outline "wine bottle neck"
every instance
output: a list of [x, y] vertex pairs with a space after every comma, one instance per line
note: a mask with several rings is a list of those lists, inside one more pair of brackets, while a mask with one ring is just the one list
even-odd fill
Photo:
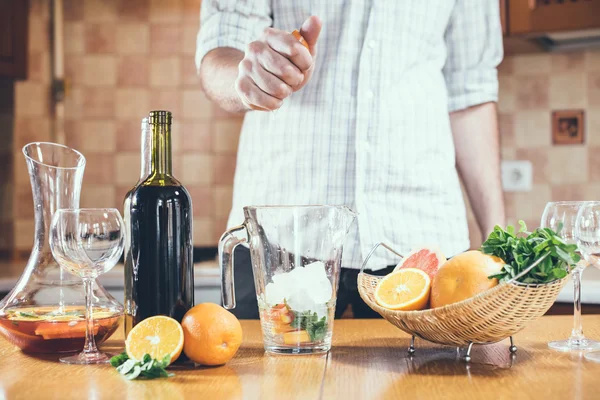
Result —
[[161, 123], [159, 124], [151, 124], [152, 134], [151, 159], [151, 175], [157, 177], [172, 176], [171, 144], [171, 127], [170, 123]]

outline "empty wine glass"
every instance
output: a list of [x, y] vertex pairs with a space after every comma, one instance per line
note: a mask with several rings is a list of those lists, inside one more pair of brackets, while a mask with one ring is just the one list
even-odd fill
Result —
[[61, 358], [61, 362], [72, 364], [96, 364], [109, 362], [110, 356], [98, 351], [94, 337], [94, 326], [92, 302], [94, 280], [100, 275], [110, 270], [118, 261], [122, 253], [124, 245], [124, 224], [118, 209], [59, 209], [54, 215], [50, 230], [50, 245], [53, 256], [61, 267], [70, 273], [79, 277], [83, 280], [85, 295], [86, 338], [83, 351], [77, 355]]
[[[587, 202], [581, 206], [577, 216], [575, 233], [579, 250], [586, 261], [593, 266], [600, 269], [600, 202]], [[585, 354], [585, 358], [592, 361], [600, 362], [600, 351], [594, 351]]]
[[[581, 314], [581, 274], [583, 270], [587, 265], [586, 261], [582, 259], [573, 270], [572, 275], [572, 279], [574, 287], [574, 324], [573, 329], [569, 338], [562, 340], [549, 342], [548, 345], [552, 349], [564, 351], [570, 351], [587, 350], [600, 348], [600, 342], [585, 338], [582, 327]], [[575, 232], [576, 221], [579, 209], [584, 203], [582, 202], [571, 201], [567, 202], [549, 202], [546, 206], [542, 217], [541, 224], [541, 228], [549, 228], [556, 232], [566, 243], [571, 244], [577, 243]]]

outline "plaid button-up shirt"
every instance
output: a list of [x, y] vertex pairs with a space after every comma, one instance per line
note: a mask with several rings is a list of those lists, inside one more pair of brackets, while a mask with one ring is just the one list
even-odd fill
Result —
[[[233, 206], [229, 222], [237, 225], [243, 221], [242, 207], [246, 205], [341, 204], [349, 206], [359, 214], [344, 247], [343, 267], [357, 268], [375, 243], [382, 241], [405, 253], [415, 246], [436, 243], [449, 257], [469, 247], [466, 213], [455, 163], [455, 153], [448, 113], [497, 99], [497, 67], [503, 56], [498, 0], [203, 0], [201, 13], [201, 26], [198, 36], [196, 62], [198, 66], [206, 53], [217, 47], [232, 47], [245, 52], [248, 43], [260, 37], [264, 28], [269, 26], [288, 31], [297, 30], [308, 16], [317, 15], [323, 20], [323, 27], [317, 46], [318, 54], [313, 79], [301, 90], [291, 95], [275, 113], [253, 111], [246, 114], [241, 134], [235, 176]], [[370, 266], [375, 269], [394, 263], [396, 259], [382, 250], [375, 255]]]

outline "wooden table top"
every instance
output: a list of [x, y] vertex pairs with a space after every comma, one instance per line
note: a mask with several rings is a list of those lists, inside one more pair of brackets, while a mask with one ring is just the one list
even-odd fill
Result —
[[[410, 337], [383, 320], [340, 320], [335, 322], [333, 350], [326, 356], [271, 356], [263, 352], [259, 321], [242, 321], [244, 342], [236, 357], [225, 366], [212, 368], [174, 369], [175, 377], [150, 381], [126, 381], [111, 366], [77, 366], [60, 364], [54, 355], [36, 357], [24, 354], [0, 338], [0, 398], [57, 399], [83, 398], [94, 399], [183, 399], [188, 398], [225, 400], [242, 399], [437, 399], [459, 398], [463, 400], [487, 398], [502, 399], [585, 399], [600, 398], [600, 365], [585, 360], [581, 354], [563, 353], [547, 349], [548, 340], [562, 339], [570, 333], [572, 316], [542, 317], [516, 336], [515, 343], [519, 348], [514, 360], [509, 354], [507, 341], [489, 346], [474, 347], [470, 365], [456, 359], [456, 348], [445, 348], [417, 340], [417, 352], [411, 360], [406, 354]], [[600, 316], [584, 316], [584, 326], [588, 337], [600, 339]], [[122, 332], [117, 334], [103, 346], [104, 350], [118, 352], [122, 350]]]

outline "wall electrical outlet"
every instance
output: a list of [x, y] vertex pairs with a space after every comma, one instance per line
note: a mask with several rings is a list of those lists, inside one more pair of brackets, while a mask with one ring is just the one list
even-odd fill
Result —
[[532, 190], [532, 186], [533, 170], [531, 161], [525, 160], [514, 161], [510, 160], [505, 160], [501, 162], [502, 183], [504, 191], [509, 192], [526, 192]]

